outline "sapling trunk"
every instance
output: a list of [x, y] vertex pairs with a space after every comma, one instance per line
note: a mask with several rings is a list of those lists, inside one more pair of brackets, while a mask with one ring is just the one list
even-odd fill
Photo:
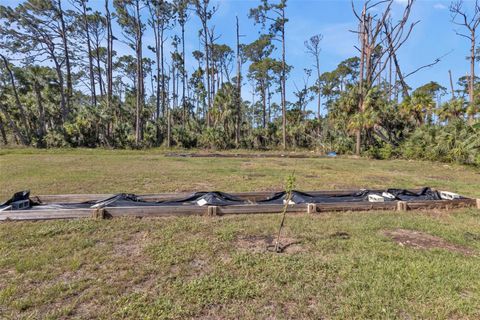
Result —
[[280, 243], [280, 239], [282, 230], [285, 223], [286, 215], [288, 206], [289, 206], [292, 196], [292, 192], [294, 188], [295, 182], [295, 176], [294, 172], [288, 176], [286, 182], [286, 191], [287, 195], [283, 209], [281, 222], [279, 228], [277, 235], [277, 238], [275, 244], [275, 252], [279, 253], [283, 251], [283, 248], [281, 248]]

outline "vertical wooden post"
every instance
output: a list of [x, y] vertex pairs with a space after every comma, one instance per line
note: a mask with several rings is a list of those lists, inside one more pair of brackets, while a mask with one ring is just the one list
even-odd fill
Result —
[[408, 206], [406, 201], [398, 201], [397, 204], [397, 211], [406, 211], [408, 210]]
[[310, 214], [315, 214], [317, 212], [317, 208], [315, 203], [308, 203], [307, 206], [307, 213]]
[[91, 217], [95, 219], [104, 219], [105, 217], [105, 212], [103, 208], [97, 208], [99, 209], [94, 209], [92, 212]]
[[479, 210], [480, 208], [480, 198], [478, 199], [476, 199], [476, 206]]
[[211, 216], [212, 217], [217, 215], [217, 208], [219, 207], [215, 206], [208, 206], [207, 209], [207, 216]]

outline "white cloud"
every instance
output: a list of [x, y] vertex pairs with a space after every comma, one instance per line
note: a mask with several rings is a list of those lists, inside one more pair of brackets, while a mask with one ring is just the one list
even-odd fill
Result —
[[447, 9], [447, 6], [441, 3], [437, 3], [433, 5], [434, 9], [440, 10], [444, 10]]

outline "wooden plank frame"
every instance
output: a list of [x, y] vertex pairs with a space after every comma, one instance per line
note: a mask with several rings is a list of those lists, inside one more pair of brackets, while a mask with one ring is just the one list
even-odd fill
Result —
[[[137, 217], [152, 217], [185, 216], [193, 215], [202, 216], [218, 216], [240, 214], [265, 214], [278, 213], [282, 212], [284, 206], [280, 204], [247, 204], [243, 205], [219, 206], [206, 206], [186, 205], [174, 206], [108, 207], [97, 209], [86, 208], [82, 209], [32, 210], [16, 210], [0, 212], [0, 221], [49, 220], [55, 219], [96, 218]], [[316, 214], [324, 212], [355, 211], [384, 210], [396, 211], [417, 210], [466, 208], [467, 207], [479, 207], [480, 199], [466, 199], [418, 201], [361, 202], [325, 203], [288, 205], [287, 210], [288, 213], [303, 213]]]

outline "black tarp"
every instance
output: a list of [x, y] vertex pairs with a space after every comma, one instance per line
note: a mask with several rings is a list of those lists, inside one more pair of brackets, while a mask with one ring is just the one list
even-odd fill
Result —
[[[290, 199], [290, 201], [296, 204], [311, 203], [328, 203], [349, 202], [368, 201], [368, 195], [373, 193], [367, 190], [362, 190], [350, 194], [342, 195], [313, 195], [299, 191], [294, 190]], [[286, 200], [288, 196], [286, 191], [276, 193], [271, 197], [263, 200], [258, 201], [258, 203], [269, 204], [283, 204]]]
[[95, 202], [92, 205], [102, 206], [102, 204], [107, 204], [104, 206], [115, 207], [138, 206], [167, 206], [190, 205], [197, 205], [201, 206], [205, 205], [222, 206], [240, 204], [247, 204], [248, 202], [223, 192], [214, 191], [212, 192], [196, 192], [184, 198], [162, 201], [152, 202], [154, 201], [146, 201], [139, 199], [135, 194], [119, 194], [107, 199]]
[[21, 201], [23, 200], [27, 200], [31, 201], [29, 197], [30, 196], [30, 192], [29, 190], [25, 190], [25, 191], [16, 192], [12, 197], [0, 205], [0, 208], [8, 206], [15, 202]]
[[163, 204], [174, 205], [182, 204], [197, 205], [205, 205], [224, 206], [231, 205], [248, 204], [249, 202], [238, 198], [227, 193], [216, 191], [211, 192], [197, 192], [187, 197], [182, 199], [178, 199], [167, 201], [162, 202]]
[[[249, 202], [239, 199], [226, 193], [214, 191], [216, 192], [196, 192], [185, 198], [157, 202], [151, 201], [146, 201], [139, 199], [139, 197], [133, 194], [119, 194], [97, 201], [91, 201], [76, 203], [52, 203], [46, 204], [36, 201], [30, 200], [30, 209], [40, 210], [63, 209], [76, 209], [112, 207], [138, 207], [145, 206], [149, 207], [156, 206], [171, 206], [194, 205], [202, 206], [206, 205], [223, 206], [239, 204], [248, 204]], [[0, 205], [0, 211], [9, 206], [14, 202], [29, 199], [29, 191], [17, 192], [11, 199]]]
[[387, 189], [386, 193], [387, 192], [395, 196], [395, 200], [407, 201], [411, 201], [434, 200], [442, 200], [441, 196], [440, 196], [439, 192], [435, 191], [428, 187], [424, 187], [421, 191], [416, 193], [405, 189]]
[[[184, 198], [156, 202], [152, 201], [144, 201], [134, 194], [128, 194], [124, 193], [115, 195], [108, 198], [97, 201], [91, 201], [76, 203], [54, 203], [46, 204], [42, 203], [38, 200], [30, 198], [30, 191], [22, 191], [14, 194], [12, 198], [0, 205], [0, 209], [15, 210], [15, 204], [28, 201], [26, 209], [44, 210], [59, 209], [81, 209], [111, 207], [172, 206], [195, 205], [201, 206], [205, 205], [220, 206], [240, 205], [251, 204], [251, 202], [247, 201], [226, 193], [216, 191], [210, 192], [196, 192]], [[383, 192], [364, 190], [360, 190], [349, 194], [335, 195], [314, 195], [295, 190], [296, 191], [292, 191], [291, 202], [295, 204], [314, 203], [332, 203], [369, 201], [369, 196], [375, 196], [382, 201], [392, 201], [396, 200], [407, 201], [442, 200], [439, 192], [435, 191], [427, 186], [418, 192], [414, 192], [404, 189], [388, 189]], [[255, 202], [261, 204], [284, 204], [287, 198], [287, 192], [279, 192], [268, 198]]]

